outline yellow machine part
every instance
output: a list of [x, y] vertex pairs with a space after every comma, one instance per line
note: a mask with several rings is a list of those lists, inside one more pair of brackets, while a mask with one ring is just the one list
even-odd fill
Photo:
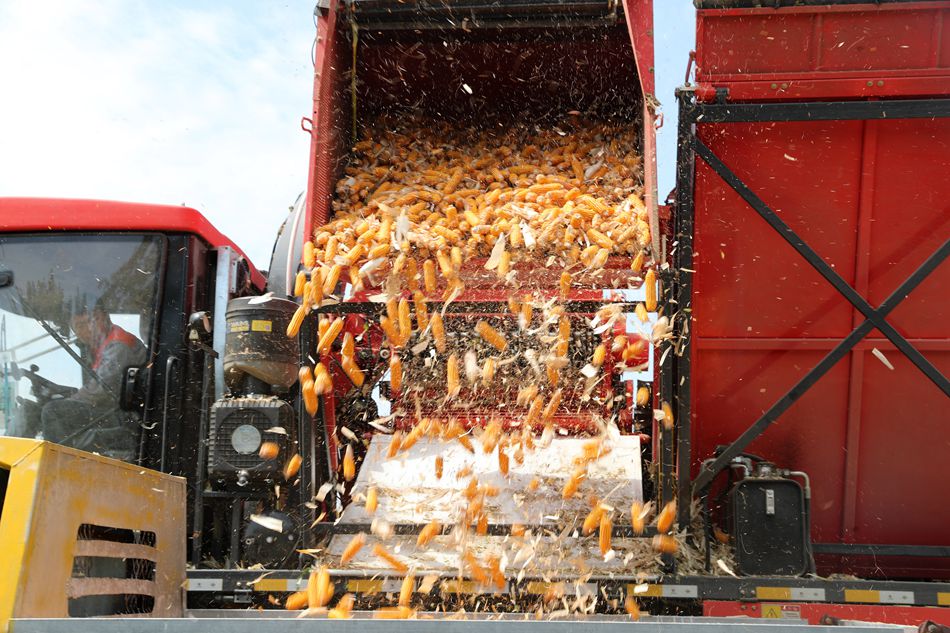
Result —
[[39, 440], [0, 437], [0, 631], [7, 631], [11, 618], [41, 617], [46, 618], [130, 614], [159, 617], [181, 617], [186, 569], [186, 480], [107, 458]]

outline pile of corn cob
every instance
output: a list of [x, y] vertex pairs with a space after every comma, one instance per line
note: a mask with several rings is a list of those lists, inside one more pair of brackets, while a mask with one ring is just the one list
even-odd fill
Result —
[[641, 160], [628, 124], [586, 124], [570, 118], [559, 127], [542, 130], [526, 125], [495, 131], [458, 130], [443, 122], [408, 120], [392, 131], [385, 120], [367, 132], [366, 138], [355, 145], [353, 159], [336, 188], [333, 220], [318, 229], [304, 259], [322, 283], [310, 285], [314, 303], [334, 289], [344, 271], [355, 288], [378, 285], [391, 272], [411, 289], [423, 286], [429, 294], [436, 290], [438, 274], [445, 279], [445, 294], [464, 286], [457, 273], [463, 262], [472, 257], [490, 257], [487, 266], [503, 281], [509, 281], [519, 261], [556, 256], [565, 267], [594, 271], [604, 266], [610, 256], [627, 255], [635, 271], [641, 270], [651, 238], [647, 212], [642, 200]]
[[[499, 471], [506, 476], [512, 459], [519, 464], [525, 450], [551, 443], [554, 417], [563, 400], [557, 377], [567, 362], [571, 325], [561, 305], [532, 298], [531, 280], [516, 278], [521, 262], [561, 268], [555, 300], [565, 301], [581, 278], [597, 273], [622, 256], [633, 277], [646, 269], [647, 301], [636, 310], [645, 323], [646, 313], [656, 311], [655, 274], [650, 262], [651, 233], [642, 197], [641, 162], [629, 124], [586, 123], [578, 114], [544, 130], [530, 124], [498, 129], [457, 129], [446, 123], [417, 119], [379, 120], [355, 146], [351, 163], [337, 186], [333, 218], [305, 245], [304, 262], [311, 275], [299, 274], [294, 293], [304, 299], [287, 332], [293, 337], [309, 309], [340, 293], [340, 282], [348, 280], [355, 291], [379, 289], [387, 308], [378, 323], [392, 349], [389, 381], [394, 392], [424, 391], [432, 377], [404, 371], [399, 351], [407, 349], [414, 334], [421, 340], [415, 346], [433, 346], [441, 360], [439, 375], [448, 401], [458, 396], [465, 374], [471, 383], [491, 384], [504, 352], [512, 352], [512, 335], [480, 319], [473, 330], [490, 356], [471, 367], [463, 352], [447, 345], [442, 315], [428, 310], [425, 302], [439, 295], [448, 300], [465, 290], [462, 268], [473, 258], [488, 258], [478, 266], [493, 271], [499, 287], [509, 288], [509, 308], [521, 324], [514, 336], [525, 338], [536, 306], [543, 324], [532, 335], [548, 340], [550, 349], [539, 358], [548, 380], [518, 388], [518, 404], [524, 416], [515, 432], [495, 420], [473, 433], [457, 422], [422, 418], [404, 437], [398, 430], [390, 445], [390, 458], [410, 448], [422, 435], [460, 443], [470, 451], [497, 452]], [[487, 533], [486, 497], [494, 492], [471, 477], [455, 529], [481, 536]], [[411, 566], [385, 549], [386, 530], [379, 527], [373, 552], [406, 579], [398, 606], [382, 613], [382, 617], [410, 617], [415, 580]], [[614, 519], [625, 513], [593, 498], [592, 509], [582, 525], [584, 534], [597, 532], [602, 556], [613, 556], [610, 535]], [[610, 451], [607, 428], [591, 441], [560, 494], [566, 499], [581, 493], [588, 466]], [[461, 540], [459, 546], [465, 572], [478, 583], [504, 586], [504, 564], [497, 559], [479, 560]], [[592, 372], [606, 371], [605, 359], [628, 360], [642, 343], [617, 339], [596, 346], [587, 362]], [[325, 366], [301, 369], [301, 384], [307, 409], [314, 413], [319, 395], [333, 388]], [[674, 521], [672, 503], [655, 515], [659, 534], [652, 545], [657, 552], [674, 552], [678, 543], [668, 535]], [[320, 319], [318, 354], [328, 353], [343, 327], [342, 319]], [[355, 386], [363, 385], [364, 375], [353, 359], [353, 336], [346, 334], [342, 346], [343, 369]], [[630, 507], [628, 520], [641, 532], [652, 508], [648, 505]], [[356, 471], [352, 446], [348, 444], [340, 467], [343, 480], [353, 481]], [[357, 534], [345, 550], [340, 565], [345, 566], [367, 542], [367, 535]], [[417, 546], [426, 548], [444, 527], [433, 521], [419, 534]], [[297, 596], [294, 602], [323, 608], [330, 596]], [[372, 515], [379, 500], [373, 487], [365, 498], [366, 512]], [[605, 309], [595, 317], [602, 322], [620, 315], [618, 310]], [[316, 571], [310, 581], [315, 587], [327, 571]], [[664, 422], [672, 426], [672, 412], [664, 405]], [[439, 479], [443, 466], [438, 456], [433, 465]], [[625, 607], [634, 615], [635, 602]]]

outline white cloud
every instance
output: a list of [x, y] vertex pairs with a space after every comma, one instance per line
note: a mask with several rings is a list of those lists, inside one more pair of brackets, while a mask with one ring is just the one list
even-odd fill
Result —
[[274, 235], [289, 205], [305, 185], [309, 139], [299, 128], [299, 118], [309, 113], [312, 76], [310, 49], [313, 33], [310, 4], [299, 1], [287, 6], [198, 2], [181, 6], [163, 3], [71, 0], [59, 2], [15, 0], [0, 6], [0, 84], [4, 87], [0, 105], [0, 194], [116, 199], [191, 205], [197, 208], [244, 249], [259, 267], [266, 269]]

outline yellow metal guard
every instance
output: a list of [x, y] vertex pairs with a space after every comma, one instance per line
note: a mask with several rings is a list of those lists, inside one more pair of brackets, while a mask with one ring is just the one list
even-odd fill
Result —
[[38, 440], [0, 437], [0, 631], [6, 632], [11, 618], [134, 614], [159, 617], [182, 616], [186, 558], [185, 480], [122, 462]]

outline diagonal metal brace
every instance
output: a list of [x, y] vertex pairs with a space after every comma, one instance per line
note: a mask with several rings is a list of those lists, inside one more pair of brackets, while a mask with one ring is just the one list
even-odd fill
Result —
[[876, 327], [881, 331], [950, 398], [950, 381], [886, 322], [886, 316], [950, 255], [950, 238], [946, 241], [875, 310], [753, 192], [697, 137], [694, 141], [694, 149], [729, 185], [799, 253], [865, 316], [865, 320], [849, 336], [844, 339], [738, 438], [702, 469], [693, 483], [693, 495], [701, 495], [718, 473], [743, 451], [859, 342]]
[[950, 381], [898, 332], [885, 319], [883, 314], [876, 310], [855, 290], [819, 255], [733, 172], [696, 136], [693, 141], [695, 150], [724, 181], [728, 184], [790, 245], [818, 272], [830, 283], [881, 332], [943, 392], [946, 396], [950, 398]]
[[[738, 438], [734, 441], [713, 461], [704, 467], [693, 482], [693, 495], [699, 495], [709, 485], [718, 473], [745, 450], [749, 444], [763, 432], [802, 395], [855, 346], [862, 339], [875, 327], [871, 319], [866, 319], [849, 336], [844, 339]], [[950, 255], [950, 238], [935, 252], [882, 303], [874, 313], [883, 318], [895, 308], [915, 288]]]

